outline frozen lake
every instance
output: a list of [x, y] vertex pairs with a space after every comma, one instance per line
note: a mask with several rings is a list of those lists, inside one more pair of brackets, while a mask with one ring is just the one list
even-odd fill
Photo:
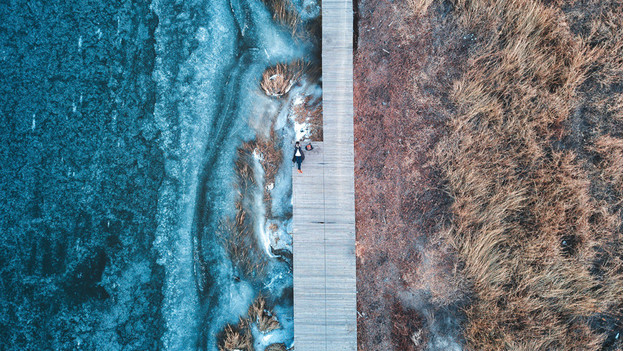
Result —
[[[274, 343], [292, 344], [292, 243], [289, 239], [292, 214], [291, 149], [296, 134], [292, 106], [320, 96], [320, 81], [311, 74], [294, 81], [290, 93], [280, 97], [269, 96], [259, 87], [264, 72], [279, 63], [306, 62], [312, 66], [321, 64], [318, 39], [310, 29], [321, 14], [317, 1], [297, 0], [287, 5], [298, 20], [295, 25], [277, 18], [271, 1], [207, 0], [178, 3], [173, 1], [76, 3], [44, 2], [1, 4], [0, 43], [2, 116], [0, 226], [4, 239], [0, 244], [0, 326], [0, 349], [80, 349], [117, 350], [121, 349], [216, 350], [227, 324], [237, 324], [259, 295], [267, 301], [267, 311], [281, 327], [264, 333], [250, 325], [256, 350]], [[236, 220], [238, 203], [246, 212], [247, 231], [257, 247], [250, 260], [264, 263], [261, 271], [246, 273], [226, 242], [236, 236], [223, 230], [224, 223]], [[255, 180], [243, 189], [239, 183], [241, 162], [249, 162]], [[267, 150], [284, 156], [269, 171]]]

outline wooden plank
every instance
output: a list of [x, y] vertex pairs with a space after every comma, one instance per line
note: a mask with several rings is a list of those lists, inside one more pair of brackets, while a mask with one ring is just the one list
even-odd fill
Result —
[[355, 221], [353, 175], [353, 149], [352, 4], [350, 0], [322, 0], [323, 12], [323, 88], [324, 142], [314, 144], [315, 150], [306, 153], [302, 175], [293, 170], [293, 221], [295, 350], [300, 351], [357, 350], [356, 334]]

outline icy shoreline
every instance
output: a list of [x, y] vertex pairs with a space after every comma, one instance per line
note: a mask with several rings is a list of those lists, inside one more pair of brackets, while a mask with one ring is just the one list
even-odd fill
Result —
[[[264, 249], [268, 262], [266, 280], [262, 282], [247, 281], [236, 273], [216, 234], [223, 219], [233, 216], [236, 190], [233, 184], [237, 148], [244, 142], [270, 132], [268, 122], [272, 115], [286, 116], [291, 103], [288, 99], [278, 100], [263, 95], [259, 89], [259, 77], [266, 68], [276, 63], [309, 58], [311, 47], [302, 41], [295, 41], [283, 27], [276, 24], [262, 2], [211, 1], [204, 21], [193, 20], [190, 11], [178, 13], [164, 3], [154, 3], [154, 9], [161, 20], [155, 35], [157, 39], [157, 63], [154, 76], [159, 92], [155, 112], [165, 153], [166, 176], [160, 190], [157, 234], [154, 245], [160, 256], [158, 261], [165, 269], [164, 299], [162, 308], [166, 326], [162, 341], [165, 349], [186, 350], [199, 348], [217, 350], [217, 336], [227, 323], [236, 323], [262, 290], [276, 304], [274, 309], [283, 329], [261, 339], [292, 344], [292, 300], [283, 297], [285, 290], [292, 289], [292, 275], [289, 267], [272, 252], [271, 240], [283, 240], [283, 248], [288, 249], [291, 184], [289, 155], [294, 132], [287, 118], [279, 118], [275, 126], [285, 156], [271, 191], [273, 211], [278, 217], [277, 231], [269, 234], [269, 222], [265, 222], [261, 194], [257, 192], [253, 213], [257, 238]], [[171, 45], [177, 42], [176, 36], [193, 31], [196, 45], [191, 55], [185, 58], [171, 52]], [[257, 347], [267, 347], [261, 340], [257, 340]], [[264, 187], [261, 174], [257, 181]], [[187, 25], [181, 28], [180, 19]]]

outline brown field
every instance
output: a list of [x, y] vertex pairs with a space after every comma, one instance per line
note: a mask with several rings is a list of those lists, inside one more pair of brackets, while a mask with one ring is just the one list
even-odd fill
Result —
[[[455, 342], [470, 350], [621, 350], [622, 318], [622, 2], [503, 0], [450, 1], [414, 0], [403, 6], [377, 1], [360, 3], [355, 68], [356, 203], [358, 271], [358, 347], [362, 350], [421, 348], [424, 341], [433, 349], [452, 349]], [[395, 315], [416, 314], [411, 325]]]

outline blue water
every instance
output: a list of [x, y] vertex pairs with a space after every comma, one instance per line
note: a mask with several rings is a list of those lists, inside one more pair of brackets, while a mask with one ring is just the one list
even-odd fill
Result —
[[[312, 40], [293, 39], [289, 30], [274, 23], [262, 1], [206, 0], [202, 1], [28, 1], [9, 1], [0, 3], [0, 108], [3, 127], [0, 131], [0, 234], [0, 350], [82, 349], [87, 350], [217, 350], [216, 334], [228, 323], [235, 323], [259, 292], [268, 295], [284, 328], [266, 339], [292, 344], [292, 277], [289, 263], [272, 256], [264, 281], [236, 279], [234, 269], [215, 234], [220, 220], [234, 214], [234, 161], [237, 147], [263, 130], [263, 116], [284, 110], [286, 102], [268, 99], [257, 86], [263, 69], [273, 64], [299, 58], [316, 60], [319, 45]], [[285, 161], [276, 179], [273, 206], [282, 224], [287, 227], [290, 213], [290, 164]], [[318, 16], [316, 1], [294, 1], [303, 18], [311, 20]], [[277, 126], [282, 149], [288, 150], [294, 132], [285, 121]], [[208, 279], [198, 277], [196, 265], [198, 258], [208, 266]]]

